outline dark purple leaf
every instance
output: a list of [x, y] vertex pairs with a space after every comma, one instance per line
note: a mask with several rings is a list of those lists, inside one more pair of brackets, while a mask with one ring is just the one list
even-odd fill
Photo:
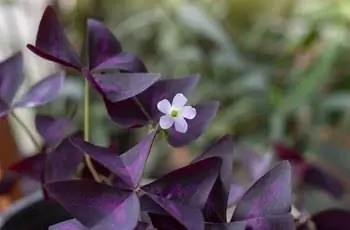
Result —
[[67, 139], [66, 139], [56, 148], [47, 154], [46, 168], [45, 173], [45, 182], [52, 182], [62, 180], [72, 179], [75, 174], [77, 170], [78, 165], [82, 162], [84, 154], [78, 149]]
[[[155, 214], [166, 215], [166, 214], [170, 216], [178, 222], [184, 229], [191, 230], [204, 230], [204, 221], [200, 210], [190, 206], [187, 206], [180, 202], [174, 201], [164, 198], [146, 193], [141, 200], [141, 205], [143, 210]], [[152, 220], [152, 222], [155, 228], [158, 228], [157, 223]], [[159, 206], [155, 209], [154, 206]], [[178, 228], [179, 230], [182, 228]]]
[[63, 85], [64, 79], [64, 74], [62, 73], [55, 73], [45, 78], [39, 82], [35, 85], [31, 87], [27, 93], [23, 95], [21, 99], [14, 104], [14, 107], [34, 107], [45, 104], [55, 99], [58, 95]]
[[243, 222], [226, 223], [206, 223], [205, 226], [205, 230], [248, 230], [250, 229], [246, 229], [246, 223], [242, 221]]
[[[311, 220], [315, 226], [317, 230], [348, 230], [350, 225], [350, 212], [346, 210], [336, 209], [330, 209], [317, 213], [311, 217]], [[302, 230], [307, 229], [305, 225], [298, 227], [298, 230]]]
[[146, 73], [112, 73], [110, 74], [94, 74], [93, 76], [96, 83], [99, 87], [108, 100], [115, 103], [121, 101], [128, 99], [137, 95], [144, 91], [156, 82], [160, 78], [160, 74]]
[[233, 168], [232, 170], [233, 162], [233, 155], [234, 157], [233, 150], [234, 150], [233, 137], [230, 135], [225, 135], [218, 140], [211, 144], [201, 155], [196, 158], [195, 158], [194, 162], [198, 162], [198, 161], [212, 157], [217, 157], [221, 158], [223, 163], [222, 164], [220, 171], [220, 176], [222, 181], [227, 189], [228, 190], [229, 189], [232, 182]]
[[310, 166], [306, 169], [304, 176], [304, 182], [319, 189], [325, 190], [326, 191], [336, 198], [341, 198], [345, 191], [345, 190], [342, 184], [335, 178], [331, 175], [322, 170], [322, 169], [312, 165], [308, 165]]
[[47, 146], [53, 145], [64, 139], [67, 135], [71, 134], [75, 131], [75, 127], [72, 125], [70, 120], [63, 118], [54, 117], [46, 115], [36, 115], [35, 120], [35, 126], [39, 134], [43, 137], [44, 141]]
[[113, 70], [120, 70], [132, 73], [146, 73], [148, 72], [146, 67], [142, 61], [136, 56], [134, 54], [123, 52], [121, 52], [112, 57], [111, 57], [103, 62], [97, 66], [91, 71], [96, 72], [101, 72]]
[[239, 201], [245, 192], [246, 190], [243, 186], [236, 184], [231, 184], [229, 194], [228, 205], [231, 206], [235, 204], [236, 204], [237, 201]]
[[223, 184], [220, 178], [218, 177], [211, 191], [208, 198], [204, 208], [202, 211], [204, 216], [205, 221], [219, 223], [226, 222], [227, 220], [226, 216], [227, 210], [228, 193]]
[[[23, 72], [23, 61], [22, 54], [20, 53], [15, 53], [14, 55], [8, 58], [2, 62], [0, 64], [0, 98], [3, 102], [6, 109], [6, 107], [11, 105], [15, 95], [23, 82], [24, 77]], [[2, 107], [0, 111], [4, 110], [3, 109]]]
[[221, 160], [219, 158], [213, 157], [189, 165], [171, 172], [170, 173], [155, 181], [142, 187], [145, 192], [159, 196], [164, 198], [182, 202], [183, 204], [193, 206], [191, 207], [203, 208], [208, 198], [210, 192], [215, 182], [219, 172], [221, 164]]
[[243, 196], [241, 200], [237, 203], [234, 214], [233, 213], [232, 221], [240, 221], [248, 219], [255, 218], [278, 215], [281, 215], [289, 213], [291, 209], [292, 200], [291, 187], [291, 168], [288, 162], [284, 161], [285, 162], [280, 163], [259, 179]]
[[206, 220], [214, 222], [226, 221], [226, 213], [227, 205], [229, 190], [232, 180], [233, 151], [233, 137], [228, 135], [227, 135], [212, 144], [199, 156], [195, 158], [194, 162], [212, 157], [218, 157], [222, 159], [222, 165], [220, 171], [220, 181], [216, 182], [211, 192], [204, 210]]
[[115, 38], [111, 32], [103, 23], [93, 19], [87, 19], [87, 37], [88, 45], [89, 63], [90, 69], [94, 68], [98, 65], [122, 51], [121, 43]]
[[113, 152], [111, 149], [92, 145], [92, 144], [85, 142], [79, 137], [73, 137], [72, 140], [73, 144], [91, 156], [95, 160], [101, 164], [112, 172], [125, 182], [129, 188], [136, 188], [138, 185], [142, 175], [143, 170], [151, 148], [153, 141], [155, 137], [156, 131], [153, 131], [145, 138], [139, 143], [135, 146], [126, 152], [119, 156], [118, 154]]
[[39, 56], [43, 58], [57, 63], [65, 66], [73, 68], [79, 71], [82, 66], [77, 55], [73, 49], [66, 36], [63, 29], [60, 24], [52, 7], [50, 6], [46, 8], [41, 20], [38, 31], [35, 46], [31, 45], [26, 45], [30, 50]]
[[174, 218], [171, 216], [167, 215], [153, 214], [149, 214], [150, 217], [153, 225], [159, 230], [165, 229], [168, 230], [186, 230], [188, 229], [181, 224]]
[[293, 218], [290, 214], [286, 214], [284, 215], [280, 215], [264, 217], [250, 219], [246, 221], [246, 229], [257, 230], [294, 230], [295, 226]]
[[239, 150], [239, 156], [241, 159], [243, 164], [248, 171], [250, 175], [252, 180], [256, 180], [266, 173], [269, 168], [272, 161], [272, 155], [268, 154], [260, 154], [256, 153], [253, 149], [249, 148], [244, 148]]
[[197, 116], [193, 119], [188, 121], [188, 132], [184, 133], [177, 132], [174, 127], [170, 128], [168, 134], [168, 139], [169, 143], [174, 147], [179, 147], [184, 146], [188, 144], [192, 141], [198, 138], [207, 128], [209, 124], [216, 114], [219, 107], [219, 102], [208, 102], [194, 106], [197, 111]]
[[117, 225], [119, 229], [132, 229], [136, 227], [140, 209], [138, 197], [133, 193], [129, 191], [123, 190], [106, 185], [90, 181], [78, 180], [72, 180], [70, 181], [61, 181], [47, 184], [45, 187], [51, 197], [52, 197], [57, 201], [75, 218], [86, 227], [90, 228], [96, 226], [96, 229], [115, 230]]
[[160, 113], [157, 108], [157, 104], [160, 100], [165, 99], [171, 100], [178, 93], [182, 93], [186, 94], [196, 86], [199, 80], [199, 76], [191, 76], [177, 79], [168, 79], [160, 80], [143, 92], [136, 97], [140, 105], [141, 104], [148, 116], [141, 110], [138, 104], [133, 98], [115, 103], [105, 100], [107, 110], [109, 115], [113, 121], [122, 126], [126, 128], [129, 127], [133, 127], [144, 126], [150, 122], [149, 116], [153, 120], [157, 122], [161, 114]]
[[47, 155], [43, 153], [39, 153], [21, 160], [10, 166], [9, 170], [18, 173], [22, 175], [41, 182], [43, 179], [43, 173], [45, 168], [45, 164], [47, 157]]
[[71, 219], [71, 220], [64, 221], [54, 225], [50, 226], [48, 230], [90, 230], [84, 226], [75, 219]]

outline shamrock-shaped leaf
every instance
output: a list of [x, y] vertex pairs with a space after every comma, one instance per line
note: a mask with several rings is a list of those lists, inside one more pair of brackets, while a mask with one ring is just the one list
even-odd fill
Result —
[[[87, 45], [88, 63], [84, 66], [69, 42], [61, 26], [53, 9], [49, 5], [46, 9], [43, 15], [40, 23], [35, 46], [31, 45], [26, 45], [30, 50], [39, 56], [43, 58], [74, 69], [83, 73], [85, 69], [92, 70], [97, 66], [99, 71], [104, 71], [103, 65], [108, 66], [105, 62], [114, 67], [112, 68], [132, 72], [147, 72], [147, 71], [143, 63], [134, 55], [122, 52], [121, 46], [119, 42], [108, 29], [99, 21], [92, 19], [87, 19]], [[84, 74], [93, 84], [93, 79], [89, 79], [90, 74]]]
[[218, 176], [221, 164], [221, 159], [214, 157], [205, 159], [173, 171], [157, 180], [142, 187], [142, 190], [147, 193], [156, 195], [168, 199], [180, 201], [184, 204], [199, 208], [203, 208], [208, 198], [210, 192]]
[[109, 148], [99, 147], [83, 141], [82, 137], [76, 136], [71, 139], [73, 144], [79, 148], [84, 152], [88, 154], [95, 160], [111, 171], [113, 173], [118, 176], [119, 179], [123, 180], [128, 188], [136, 188], [140, 181], [142, 173], [152, 145], [154, 139], [157, 131], [153, 131], [145, 138], [139, 143], [135, 146], [120, 156], [113, 151]]
[[57, 73], [49, 76], [45, 78], [29, 89], [29, 91], [25, 94], [22, 97], [19, 101], [15, 102], [14, 107], [34, 107], [45, 104], [55, 99], [58, 95], [63, 85], [64, 77], [63, 73]]
[[255, 218], [247, 220], [246, 223], [247, 229], [260, 230], [294, 230], [295, 228], [294, 221], [291, 215], [289, 214], [283, 214], [285, 215], [280, 215], [265, 217]]
[[289, 213], [291, 209], [292, 200], [291, 187], [291, 169], [289, 163], [286, 161], [279, 164], [272, 169], [258, 180], [243, 196], [241, 200], [237, 203], [234, 214], [233, 213], [232, 221], [242, 221], [247, 219], [256, 218], [279, 215], [283, 215]]
[[236, 222], [232, 223], [206, 223], [205, 228], [205, 230], [247, 230], [245, 222]]
[[26, 45], [30, 50], [39, 56], [43, 58], [60, 64], [69, 67], [80, 70], [82, 66], [77, 55], [69, 42], [62, 28], [52, 7], [47, 7], [44, 13], [40, 22], [39, 29], [37, 35], [36, 42], [35, 46], [31, 45]]
[[108, 230], [114, 230], [117, 226], [121, 229], [133, 229], [136, 227], [138, 220], [140, 205], [136, 194], [129, 191], [90, 181], [78, 180], [73, 180], [69, 181], [61, 181], [47, 184], [45, 187], [51, 197], [52, 197], [58, 202], [76, 219], [82, 224], [88, 228]]

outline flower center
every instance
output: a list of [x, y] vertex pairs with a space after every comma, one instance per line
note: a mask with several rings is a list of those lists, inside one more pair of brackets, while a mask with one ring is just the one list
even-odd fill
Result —
[[179, 110], [174, 108], [172, 108], [170, 112], [170, 116], [174, 118], [176, 118], [179, 114]]

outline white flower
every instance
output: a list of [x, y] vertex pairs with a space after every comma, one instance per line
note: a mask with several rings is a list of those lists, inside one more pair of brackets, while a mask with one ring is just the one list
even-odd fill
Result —
[[158, 102], [157, 106], [158, 110], [165, 114], [165, 115], [161, 116], [160, 119], [159, 123], [161, 128], [164, 129], [168, 129], [172, 126], [175, 125], [175, 130], [182, 133], [186, 133], [188, 129], [188, 125], [186, 120], [184, 119], [191, 119], [195, 118], [196, 114], [196, 110], [194, 107], [190, 106], [184, 106], [187, 102], [187, 98], [182, 94], [178, 92], [173, 99], [172, 104], [170, 104], [169, 100], [165, 99]]

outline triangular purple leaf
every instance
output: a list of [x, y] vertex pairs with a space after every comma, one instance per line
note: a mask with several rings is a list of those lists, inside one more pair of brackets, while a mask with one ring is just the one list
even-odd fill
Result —
[[157, 230], [149, 224], [147, 223], [141, 222], [140, 221], [134, 230]]
[[120, 156], [112, 151], [111, 149], [92, 145], [92, 144], [83, 141], [82, 138], [77, 137], [73, 137], [72, 140], [73, 144], [91, 156], [95, 160], [101, 164], [112, 172], [126, 183], [129, 188], [136, 188], [138, 185], [141, 178], [144, 167], [150, 151], [151, 147], [157, 131], [153, 131], [139, 143]]
[[174, 127], [170, 128], [168, 134], [168, 139], [169, 143], [174, 147], [180, 147], [184, 146], [188, 144], [192, 141], [198, 138], [207, 128], [209, 124], [216, 114], [219, 107], [219, 102], [208, 102], [194, 106], [197, 111], [197, 116], [193, 119], [188, 121], [188, 129], [186, 133], [181, 133], [176, 131]]
[[228, 196], [227, 191], [224, 187], [220, 178], [218, 177], [216, 180], [215, 184], [213, 186], [212, 190], [211, 190], [205, 206], [203, 210], [204, 217], [206, 221], [219, 223], [228, 221], [227, 220], [226, 216], [227, 210], [227, 204]]
[[132, 229], [136, 226], [139, 213], [139, 202], [137, 196], [132, 192], [115, 188], [110, 186], [90, 181], [78, 180], [72, 180], [70, 181], [63, 181], [46, 184], [45, 187], [51, 197], [61, 204], [70, 214], [86, 227], [90, 228], [97, 225], [102, 227], [98, 229], [108, 230], [119, 226], [120, 229]]
[[217, 178], [220, 168], [222, 162], [219, 158], [213, 157], [189, 165], [171, 172], [161, 178], [142, 187], [145, 192], [159, 196], [164, 198], [182, 202], [183, 204], [193, 206], [191, 207], [203, 208], [208, 198], [210, 192]]
[[94, 74], [93, 76], [96, 83], [99, 87], [108, 100], [112, 102], [117, 102], [128, 99], [137, 95], [144, 91], [151, 86], [160, 78], [160, 74], [146, 73], [112, 73], [110, 74]]
[[45, 78], [30, 88], [28, 92], [22, 96], [22, 98], [14, 104], [14, 107], [34, 107], [45, 104], [55, 99], [58, 95], [63, 85], [64, 79], [65, 77], [63, 73], [55, 73]]
[[64, 118], [54, 117], [46, 115], [36, 115], [35, 120], [35, 125], [36, 129], [41, 136], [43, 137], [44, 141], [47, 146], [53, 145], [63, 140], [67, 135], [71, 134], [76, 130], [74, 126], [72, 125], [70, 120]]
[[[3, 102], [5, 104], [9, 107], [12, 103], [13, 99], [19, 88], [23, 82], [24, 77], [23, 72], [23, 58], [21, 53], [15, 53], [14, 55], [8, 58], [2, 62], [0, 64], [0, 98]], [[2, 108], [0, 111], [3, 110]]]
[[112, 57], [111, 57], [100, 64], [93, 69], [91, 70], [94, 72], [101, 72], [114, 70], [118, 70], [125, 71], [131, 73], [148, 73], [147, 69], [145, 65], [138, 57], [133, 54], [124, 52], [121, 52]]
[[[188, 230], [204, 230], [204, 221], [200, 210], [196, 208], [189, 206], [184, 205], [183, 203], [174, 201], [164, 198], [146, 193], [141, 200], [141, 206], [147, 210], [144, 210], [151, 213], [160, 214], [162, 215], [167, 214], [176, 220], [180, 224]], [[159, 206], [155, 211], [153, 208], [149, 209], [150, 205], [146, 205], [153, 202], [154, 206]], [[159, 227], [152, 221], [155, 228]], [[158, 208], [163, 211], [159, 212]]]
[[59, 64], [79, 70], [82, 66], [77, 55], [73, 49], [66, 36], [63, 29], [60, 24], [54, 11], [52, 7], [48, 6], [45, 11], [40, 22], [35, 46], [31, 45], [26, 45], [30, 50], [39, 56], [45, 59], [55, 62]]
[[231, 184], [229, 193], [228, 206], [232, 206], [232, 205], [236, 204], [236, 202], [240, 200], [245, 192], [246, 192], [246, 190], [243, 186], [236, 184]]
[[268, 216], [281, 215], [289, 213], [291, 209], [292, 200], [291, 187], [291, 168], [288, 162], [284, 161], [285, 162], [280, 163], [259, 179], [243, 196], [241, 200], [237, 203], [234, 214], [233, 213], [232, 221], [239, 221], [248, 219]]
[[[109, 100], [105, 100], [106, 107], [109, 115], [113, 121], [120, 125], [124, 127], [134, 127], [143, 126], [147, 124], [152, 120], [157, 122], [161, 114], [160, 113], [157, 108], [157, 104], [160, 100], [165, 99], [171, 100], [177, 93], [181, 93], [186, 94], [196, 86], [199, 80], [199, 76], [192, 76], [188, 77], [174, 79], [166, 79], [160, 80], [143, 92], [136, 97], [138, 103], [132, 98], [122, 101], [115, 103], [110, 102]], [[144, 111], [141, 110], [139, 104], [143, 107]], [[146, 111], [147, 117], [145, 114]]]
[[91, 70], [98, 65], [122, 51], [121, 43], [115, 38], [111, 32], [103, 23], [93, 19], [87, 19], [87, 39], [88, 43], [89, 65]]
[[56, 148], [47, 154], [46, 168], [45, 173], [45, 182], [50, 182], [62, 180], [72, 179], [76, 172], [78, 164], [82, 162], [83, 158], [83, 153], [78, 149], [67, 139], [66, 139]]
[[48, 230], [90, 230], [87, 228], [78, 221], [76, 219], [72, 219], [70, 220], [64, 221], [54, 225], [50, 226]]

